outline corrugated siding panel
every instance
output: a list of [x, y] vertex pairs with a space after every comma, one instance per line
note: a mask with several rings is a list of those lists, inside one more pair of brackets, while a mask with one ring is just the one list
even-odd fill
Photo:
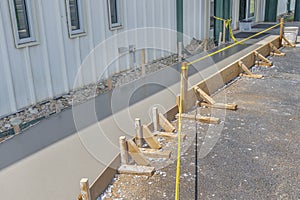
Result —
[[277, 15], [279, 15], [287, 13], [287, 0], [278, 0]]
[[209, 19], [209, 14], [208, 16], [209, 9], [209, 5], [207, 5], [210, 1], [206, 0], [202, 1], [196, 0], [189, 0], [188, 3], [184, 3], [183, 13], [184, 17], [184, 45], [187, 45], [193, 37], [194, 37], [201, 40], [206, 39], [207, 35], [208, 35], [209, 25], [207, 22]]
[[[0, 11], [2, 23], [0, 21], [0, 41], [1, 43], [0, 54], [1, 63], [0, 68], [1, 73], [0, 77], [3, 82], [0, 87], [1, 96], [0, 99], [0, 116], [7, 115], [34, 103], [66, 93], [75, 87], [82, 86], [86, 84], [93, 83], [97, 80], [105, 78], [114, 73], [132, 67], [132, 57], [128, 54], [119, 58], [118, 48], [131, 45], [135, 45], [137, 49], [136, 56], [137, 64], [141, 64], [141, 57], [140, 48], [145, 46], [147, 42], [159, 45], [163, 40], [167, 46], [162, 48], [171, 49], [174, 53], [176, 50], [176, 37], [172, 36], [167, 36], [162, 33], [157, 34], [145, 33], [141, 36], [134, 32], [126, 32], [137, 28], [150, 27], [162, 27], [176, 30], [176, 0], [154, 0], [150, 1], [146, 0], [124, 0], [123, 11], [123, 20], [124, 28], [113, 31], [109, 30], [107, 4], [107, 0], [86, 1], [84, 18], [87, 32], [87, 35], [77, 38], [69, 38], [65, 4], [65, 0], [35, 0], [35, 11], [37, 22], [36, 26], [39, 44], [35, 46], [17, 49], [15, 47], [9, 10], [8, 1], [0, 1]], [[171, 54], [157, 49], [148, 49], [146, 57], [148, 61]], [[121, 38], [112, 37], [119, 33], [124, 33]], [[109, 70], [104, 69], [109, 64]], [[85, 69], [80, 73], [80, 67]]]

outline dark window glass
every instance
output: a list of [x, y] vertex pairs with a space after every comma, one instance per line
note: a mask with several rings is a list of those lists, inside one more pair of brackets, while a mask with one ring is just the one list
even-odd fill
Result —
[[71, 19], [71, 27], [72, 31], [77, 30], [79, 30], [81, 28], [80, 25], [79, 13], [78, 6], [78, 0], [69, 0], [70, 17]]
[[17, 27], [18, 29], [19, 39], [29, 38], [30, 36], [30, 31], [28, 18], [26, 4], [25, 0], [14, 0], [15, 11], [16, 15]]
[[113, 24], [118, 23], [118, 12], [117, 14], [118, 10], [117, 5], [117, 0], [110, 0], [110, 4], [111, 18], [111, 23]]

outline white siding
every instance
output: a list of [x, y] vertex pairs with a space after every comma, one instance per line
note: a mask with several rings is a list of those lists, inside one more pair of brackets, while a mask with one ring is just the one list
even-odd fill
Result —
[[282, 14], [288, 13], [287, 12], [287, 0], [278, 0], [277, 15], [278, 16]]
[[[36, 28], [39, 45], [22, 48], [16, 48], [13, 35], [8, 3], [8, 0], [0, 2], [0, 77], [1, 81], [0, 88], [0, 116], [5, 116], [37, 102], [41, 101], [64, 94], [77, 87], [87, 84], [94, 83], [101, 78], [105, 78], [109, 75], [121, 70], [128, 69], [132, 64], [131, 57], [127, 54], [118, 59], [118, 48], [133, 45], [137, 48], [136, 57], [139, 64], [141, 55], [139, 49], [147, 44], [145, 40], [159, 44], [163, 37], [166, 42], [168, 47], [161, 47], [165, 49], [171, 48], [174, 52], [176, 49], [176, 38], [167, 36], [162, 33], [156, 34], [152, 34], [145, 32], [145, 35], [140, 36], [137, 32], [129, 33], [125, 33], [119, 38], [114, 38], [108, 43], [101, 45], [104, 41], [117, 34], [138, 28], [151, 27], [161, 27], [176, 30], [176, 0], [124, 0], [123, 13], [123, 20], [124, 28], [113, 31], [109, 30], [107, 4], [107, 0], [101, 0], [85, 1], [84, 16], [85, 26], [88, 33], [84, 36], [70, 39], [68, 31], [65, 0], [33, 0], [35, 7], [34, 8], [37, 20]], [[200, 25], [201, 29], [192, 28], [197, 22], [191, 23], [189, 32], [192, 36], [203, 37], [204, 33], [203, 21], [205, 21], [199, 11], [197, 17], [190, 16], [191, 19], [201, 19]], [[161, 50], [156, 50], [152, 49], [147, 51], [146, 57], [148, 61], [169, 55], [171, 53]], [[201, 7], [199, 1], [193, 0], [200, 12], [205, 8]], [[78, 71], [81, 65], [86, 69], [77, 77]], [[108, 71], [104, 70], [107, 64], [111, 64]], [[94, 48], [99, 46], [100, 44], [101, 48]]]
[[209, 21], [210, 1], [208, 0], [189, 0], [188, 3], [184, 3], [184, 9], [183, 13], [184, 17], [184, 26], [183, 28], [185, 36], [184, 45], [187, 45], [190, 41], [187, 39], [195, 37], [196, 39], [200, 39], [202, 40], [207, 38], [209, 34]]

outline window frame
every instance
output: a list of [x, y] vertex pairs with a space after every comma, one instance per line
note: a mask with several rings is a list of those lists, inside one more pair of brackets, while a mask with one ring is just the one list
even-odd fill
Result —
[[[256, 17], [256, 0], [247, 0], [247, 8], [246, 13], [247, 11], [246, 15], [247, 19], [252, 19]], [[251, 12], [250, 14], [251, 2], [252, 1], [254, 1], [254, 11], [253, 16], [250, 16]]]
[[107, 0], [108, 8], [108, 13], [109, 25], [109, 29], [111, 30], [115, 30], [123, 28], [123, 0], [115, 0], [117, 5], [117, 16], [118, 22], [116, 23], [112, 23], [111, 12], [111, 7], [110, 0]]
[[35, 28], [37, 24], [36, 24], [34, 12], [34, 5], [33, 5], [31, 0], [23, 0], [26, 7], [25, 13], [26, 12], [28, 28], [29, 32], [29, 37], [24, 38], [20, 38], [19, 30], [18, 28], [17, 15], [16, 11], [15, 0], [9, 0], [9, 6], [11, 18], [13, 33], [15, 41], [16, 48], [22, 48], [27, 46], [31, 46], [39, 44], [37, 41], [38, 37], [37, 39], [36, 29]]
[[70, 38], [74, 38], [86, 35], [87, 34], [86, 29], [86, 24], [84, 18], [85, 20], [84, 14], [85, 14], [84, 10], [85, 10], [84, 4], [84, 0], [76, 0], [78, 8], [77, 7], [78, 12], [78, 16], [80, 28], [75, 30], [72, 30], [71, 12], [70, 9], [70, 0], [66, 0], [66, 7], [67, 19], [67, 23], [69, 35]]

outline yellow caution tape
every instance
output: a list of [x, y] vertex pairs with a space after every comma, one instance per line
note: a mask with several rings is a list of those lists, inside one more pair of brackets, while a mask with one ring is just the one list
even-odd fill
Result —
[[[175, 196], [175, 200], [179, 200], [179, 195], [180, 175], [181, 155], [181, 139], [182, 119], [182, 109], [183, 103], [182, 98], [180, 98], [179, 107], [178, 127], [178, 139], [177, 158], [176, 177], [176, 181]], [[253, 35], [240, 41], [236, 41], [236, 42], [230, 45], [212, 53], [200, 58], [186, 64], [182, 65], [182, 70], [187, 70], [189, 66], [214, 55], [224, 51], [244, 42], [250, 39], [268, 31], [284, 23], [280, 23]], [[184, 79], [182, 72], [181, 74], [181, 82], [180, 93], [180, 97], [182, 97], [183, 91], [182, 83], [183, 77]], [[230, 25], [231, 19], [229, 20], [225, 20], [220, 18], [214, 17], [217, 19], [221, 20], [226, 21], [227, 27], [231, 26]], [[232, 32], [232, 30], [230, 27], [230, 32]]]
[[[233, 32], [231, 24], [232, 19], [224, 19], [214, 16], [215, 19], [222, 21], [225, 23], [225, 27], [228, 28], [229, 28], [229, 32], [231, 37], [235, 43], [239, 41], [235, 38], [235, 37], [233, 33]], [[224, 32], [223, 34], [225, 34]]]
[[255, 37], [272, 29], [276, 28], [276, 27], [281, 25], [281, 23], [277, 24], [269, 28], [257, 33], [242, 40], [225, 47], [214, 52], [205, 56], [188, 63], [187, 62], [187, 66], [193, 65], [194, 64], [198, 62], [214, 55], [224, 51], [233, 47], [239, 44], [243, 44], [246, 41]]

